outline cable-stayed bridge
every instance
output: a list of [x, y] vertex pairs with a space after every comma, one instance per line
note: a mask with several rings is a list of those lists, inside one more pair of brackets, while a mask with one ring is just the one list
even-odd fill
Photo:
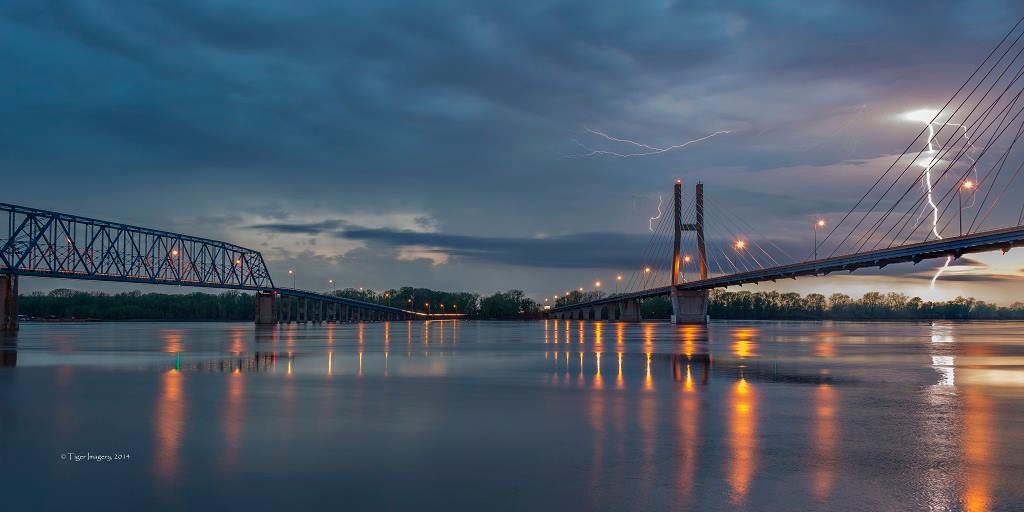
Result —
[[0, 225], [0, 332], [17, 330], [18, 276], [72, 279], [140, 284], [156, 284], [252, 291], [257, 293], [255, 317], [257, 324], [298, 321], [368, 321], [441, 318], [455, 318], [462, 314], [430, 314], [323, 293], [275, 286], [261, 253], [226, 242], [10, 204], [0, 203], [0, 216], [6, 216], [6, 222]]
[[962, 255], [993, 251], [1005, 252], [1024, 241], [1024, 183], [1019, 179], [1024, 167], [1024, 153], [1015, 149], [1024, 132], [1024, 21], [1020, 19], [940, 108], [915, 110], [902, 114], [902, 120], [921, 126], [920, 132], [886, 169], [881, 169], [869, 187], [846, 212], [827, 218], [808, 219], [807, 238], [814, 238], [807, 255], [792, 255], [793, 241], [765, 235], [761, 220], [745, 219], [715, 200], [705, 201], [703, 186], [698, 182], [692, 201], [684, 201], [680, 182], [675, 184], [673, 216], [660, 218], [622, 291], [606, 296], [578, 289], [559, 295], [548, 315], [558, 318], [640, 321], [640, 300], [658, 296], [671, 296], [675, 323], [701, 323], [707, 320], [708, 291], [717, 288], [881, 267], [898, 263], [940, 260], [932, 284]]

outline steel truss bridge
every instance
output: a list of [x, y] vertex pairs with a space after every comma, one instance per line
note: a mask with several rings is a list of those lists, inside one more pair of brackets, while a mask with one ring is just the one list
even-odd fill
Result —
[[182, 234], [4, 203], [0, 203], [0, 218], [7, 216], [0, 230], [0, 330], [16, 330], [17, 276], [24, 276], [131, 283], [174, 285], [257, 292], [257, 322], [274, 323], [281, 321], [356, 321], [443, 318], [458, 318], [462, 314], [429, 314], [310, 291], [275, 286], [262, 255], [257, 251], [225, 242]]

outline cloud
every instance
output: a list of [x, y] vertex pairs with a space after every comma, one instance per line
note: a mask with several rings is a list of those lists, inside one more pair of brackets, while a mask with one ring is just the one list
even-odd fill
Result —
[[335, 219], [309, 223], [270, 223], [256, 224], [244, 226], [244, 229], [248, 229], [272, 233], [291, 234], [300, 234], [315, 235], [324, 233], [326, 231], [334, 231], [347, 225], [344, 221]]
[[528, 267], [563, 268], [638, 268], [637, 257], [649, 237], [643, 235], [616, 233], [584, 233], [560, 236], [549, 236], [541, 238], [475, 236], [389, 230], [385, 229], [350, 229], [337, 234], [344, 239], [402, 248], [404, 255], [428, 252], [496, 264]]

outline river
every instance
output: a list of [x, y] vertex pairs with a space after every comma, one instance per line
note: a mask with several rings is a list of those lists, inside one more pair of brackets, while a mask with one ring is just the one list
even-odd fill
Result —
[[26, 323], [16, 336], [4, 338], [0, 372], [0, 471], [6, 510], [82, 509], [411, 510], [1024, 510], [1024, 324], [1008, 322], [861, 323], [847, 322], [714, 322], [707, 327], [549, 320], [529, 322], [463, 321], [257, 327], [240, 323]]

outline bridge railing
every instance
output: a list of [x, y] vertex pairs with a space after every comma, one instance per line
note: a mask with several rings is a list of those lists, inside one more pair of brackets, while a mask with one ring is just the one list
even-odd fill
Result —
[[0, 226], [0, 273], [63, 278], [256, 290], [270, 290], [275, 287], [260, 252], [225, 242], [4, 203], [0, 203], [0, 219], [7, 218]]

